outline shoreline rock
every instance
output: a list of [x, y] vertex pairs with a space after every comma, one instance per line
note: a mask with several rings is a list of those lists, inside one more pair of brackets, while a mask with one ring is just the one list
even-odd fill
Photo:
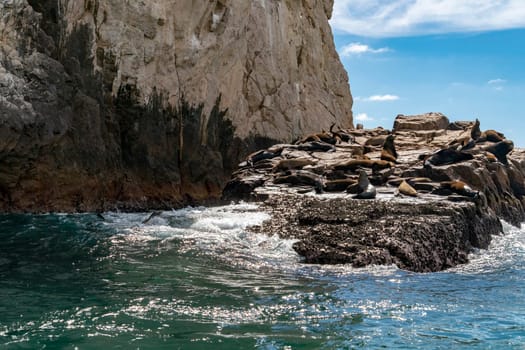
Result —
[[[373, 264], [395, 264], [404, 269], [420, 272], [438, 271], [467, 262], [467, 255], [474, 248], [487, 248], [492, 236], [502, 233], [501, 218], [516, 226], [525, 220], [525, 151], [513, 148], [512, 142], [506, 139], [496, 142], [470, 139], [474, 122], [449, 122], [445, 115], [437, 113], [416, 116], [397, 116], [393, 132], [380, 128], [369, 130], [339, 130], [351, 136], [348, 142], [339, 141], [326, 151], [293, 145], [275, 145], [270, 148], [273, 156], [263, 160], [242, 162], [223, 192], [223, 199], [263, 200], [265, 208], [273, 214], [273, 219], [252, 230], [300, 240], [293, 248], [309, 263], [348, 263], [358, 267]], [[376, 198], [367, 200], [353, 199], [352, 195], [359, 172], [364, 170], [377, 191]], [[389, 152], [398, 156], [389, 161], [381, 160], [385, 155], [380, 144], [387, 140]], [[279, 166], [284, 163], [300, 165], [292, 169]], [[390, 133], [395, 137], [395, 150], [392, 147]]]

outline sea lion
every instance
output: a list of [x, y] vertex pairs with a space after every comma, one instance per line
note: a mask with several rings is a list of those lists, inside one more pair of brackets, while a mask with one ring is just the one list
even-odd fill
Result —
[[293, 185], [305, 185], [314, 187], [317, 193], [321, 193], [323, 190], [323, 183], [322, 178], [312, 173], [306, 171], [302, 171], [298, 170], [298, 171], [289, 172], [285, 175], [279, 176], [272, 181], [276, 184], [283, 184], [285, 183]]
[[480, 138], [479, 136], [478, 142], [483, 142], [487, 141], [492, 142], [500, 142], [504, 140], [505, 140], [505, 135], [494, 130], [487, 130], [483, 132], [482, 132]]
[[474, 148], [476, 144], [476, 141], [473, 139], [469, 139], [471, 140], [465, 140], [459, 148], [458, 146], [458, 151], [465, 151]]
[[424, 163], [425, 166], [433, 166], [431, 165], [437, 166], [442, 165], [451, 164], [464, 161], [474, 159], [473, 155], [468, 153], [464, 153], [453, 148], [443, 149], [438, 151], [426, 159]]
[[360, 167], [371, 168], [375, 170], [379, 170], [393, 167], [392, 166], [392, 163], [388, 161], [382, 160], [377, 160], [355, 159], [351, 159], [351, 160], [337, 164], [334, 167], [335, 170], [349, 170], [353, 171]]
[[479, 120], [476, 118], [475, 122], [471, 130], [470, 136], [472, 140], [476, 140], [475, 141], [479, 139], [481, 135], [480, 124]]
[[325, 182], [323, 189], [327, 192], [341, 192], [345, 190], [350, 186], [357, 184], [357, 181], [354, 179], [344, 178], [346, 179], [339, 179], [328, 181]]
[[354, 196], [351, 198], [360, 199], [374, 199], [376, 196], [376, 188], [371, 184], [365, 171], [364, 170], [360, 170], [358, 184], [358, 193]]
[[491, 145], [484, 148], [484, 151], [489, 152], [495, 155], [498, 160], [502, 163], [506, 165], [508, 164], [507, 155], [509, 153], [514, 149], [514, 145], [512, 141], [508, 140], [504, 140], [497, 143]]
[[297, 145], [297, 149], [304, 151], [308, 151], [312, 152], [316, 151], [327, 152], [335, 152], [336, 148], [332, 145], [327, 143], [316, 141], [310, 141], [312, 142], [308, 142]]
[[464, 182], [457, 180], [453, 181], [449, 181], [441, 182], [440, 184], [441, 188], [446, 189], [447, 189], [460, 195], [472, 198], [476, 198], [479, 196], [479, 192], [474, 190]]
[[389, 161], [393, 163], [397, 163], [397, 159], [398, 155], [395, 148], [394, 141], [395, 137], [392, 135], [388, 135], [385, 140], [383, 144], [383, 147], [381, 153], [380, 159], [383, 160]]
[[399, 193], [409, 196], [415, 197], [418, 196], [418, 192], [406, 181], [402, 181], [398, 188]]
[[302, 139], [296, 142], [295, 144], [300, 144], [310, 142], [324, 142], [329, 144], [334, 145], [337, 143], [337, 139], [332, 135], [324, 130], [323, 130], [319, 133], [309, 134]]
[[344, 142], [349, 142], [353, 143], [355, 141], [354, 140], [353, 136], [344, 132], [339, 128], [339, 130], [338, 131], [334, 131], [333, 128], [335, 127], [335, 123], [333, 123], [330, 127], [330, 132], [332, 133], [333, 137], [340, 141], [337, 143]]
[[266, 150], [260, 150], [253, 153], [247, 156], [246, 161], [248, 165], [252, 165], [258, 162], [263, 160], [270, 159], [280, 156], [282, 151], [282, 147], [281, 149], [275, 152], [273, 152]]
[[497, 158], [493, 153], [489, 152], [485, 152], [485, 154], [484, 154], [487, 160], [488, 161], [492, 163], [498, 162], [498, 159]]
[[356, 123], [356, 129], [359, 130], [363, 130], [364, 128], [363, 124], [362, 123], [358, 123], [357, 125]]
[[365, 146], [377, 146], [375, 147], [381, 146], [383, 145], [386, 139], [386, 136], [384, 135], [378, 135], [380, 136], [375, 136], [370, 138], [365, 142]]
[[465, 129], [457, 122], [451, 122], [448, 126], [446, 130], [456, 131], [460, 131]]
[[302, 168], [307, 165], [312, 165], [316, 164], [316, 162], [310, 159], [306, 158], [293, 158], [291, 159], [285, 159], [279, 160], [275, 166], [274, 165], [273, 170], [274, 172], [291, 170], [292, 169], [298, 169]]

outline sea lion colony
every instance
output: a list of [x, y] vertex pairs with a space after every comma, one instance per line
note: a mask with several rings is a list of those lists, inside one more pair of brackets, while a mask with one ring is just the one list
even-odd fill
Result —
[[377, 193], [394, 193], [399, 196], [417, 197], [422, 194], [442, 196], [452, 201], [464, 200], [468, 201], [477, 200], [483, 189], [476, 187], [477, 183], [469, 176], [477, 169], [508, 165], [507, 155], [513, 150], [513, 143], [495, 130], [480, 131], [480, 122], [460, 122], [448, 123], [449, 128], [437, 130], [395, 130], [391, 132], [382, 128], [338, 130], [332, 125], [329, 132], [324, 131], [301, 138], [293, 144], [281, 144], [251, 154], [242, 162], [224, 191], [224, 199], [253, 198], [268, 192], [285, 191], [300, 193], [311, 193], [336, 192], [347, 193], [357, 199], [374, 199]]

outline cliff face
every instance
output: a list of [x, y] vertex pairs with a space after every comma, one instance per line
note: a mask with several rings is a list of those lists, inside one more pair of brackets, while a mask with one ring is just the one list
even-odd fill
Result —
[[238, 160], [249, 151], [277, 141], [289, 141], [303, 134], [328, 127], [332, 122], [350, 128], [352, 103], [346, 74], [337, 56], [328, 22], [333, 4], [331, 0], [275, 1], [271, 0], [243, 1], [218, 0], [214, 1], [166, 0], [151, 2], [115, 0], [5, 0], [0, 5], [0, 179], [1, 210], [87, 210], [112, 208], [116, 205], [133, 207], [177, 205], [216, 196]]

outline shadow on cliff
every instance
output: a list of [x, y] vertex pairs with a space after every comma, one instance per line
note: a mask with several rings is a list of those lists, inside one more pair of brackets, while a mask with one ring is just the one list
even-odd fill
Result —
[[15, 76], [20, 83], [6, 95], [16, 103], [0, 105], [2, 112], [0, 130], [3, 140], [0, 144], [0, 211], [92, 211], [121, 209], [132, 210], [179, 207], [190, 204], [198, 204], [218, 200], [222, 189], [240, 159], [252, 150], [268, 147], [277, 141], [254, 135], [246, 139], [236, 138], [234, 128], [227, 116], [228, 110], [220, 108], [220, 95], [210, 112], [205, 112], [203, 103], [187, 101], [182, 94], [174, 107], [169, 104], [164, 92], [155, 90], [146, 100], [132, 83], [124, 83], [113, 95], [113, 83], [117, 76], [117, 59], [111, 52], [101, 49], [93, 53], [89, 47], [96, 34], [86, 25], [78, 25], [66, 35], [57, 12], [57, 1], [29, 2], [42, 15], [40, 25], [33, 23], [36, 18], [20, 19], [20, 23], [28, 28], [20, 30], [32, 40], [14, 42], [14, 46], [23, 62], [22, 68], [18, 68], [8, 62], [3, 63], [9, 74]]

